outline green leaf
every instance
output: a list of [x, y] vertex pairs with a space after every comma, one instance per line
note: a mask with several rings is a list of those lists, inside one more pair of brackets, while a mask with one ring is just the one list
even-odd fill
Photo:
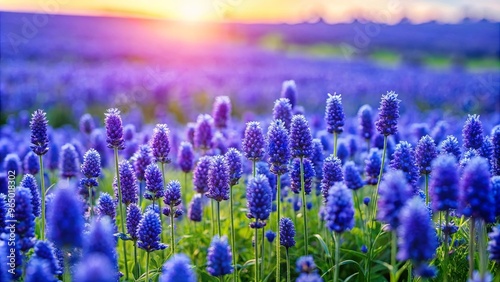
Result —
[[331, 257], [330, 253], [326, 244], [321, 236], [321, 235], [318, 234], [314, 234], [314, 236], [319, 242], [323, 249], [325, 253], [328, 258], [332, 258]]
[[140, 265], [138, 262], [136, 265], [135, 263], [132, 269], [132, 272], [134, 276], [135, 279], [138, 279], [140, 276]]
[[360, 273], [355, 273], [351, 275], [344, 280], [344, 282], [347, 282], [352, 278], [359, 274]]

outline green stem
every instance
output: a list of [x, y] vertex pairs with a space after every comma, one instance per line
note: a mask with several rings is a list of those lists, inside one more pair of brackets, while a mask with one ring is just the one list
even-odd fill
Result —
[[186, 197], [188, 193], [188, 184], [187, 186], [188, 180], [188, 173], [185, 173], [184, 176], [184, 193], [181, 194], [182, 198], [182, 203], [185, 205], [189, 203], [187, 203], [187, 199]]
[[[160, 163], [161, 167], [163, 183], [163, 187], [162, 189], [164, 190], [166, 186], [166, 179], [164, 167], [164, 163], [162, 162]], [[158, 204], [159, 212], [160, 210], [159, 214], [161, 225], [163, 228], [162, 212], [161, 203], [161, 199], [159, 199]], [[164, 239], [163, 231], [160, 236], [161, 236], [161, 240], [162, 242], [166, 241]]]
[[291, 281], [290, 276], [290, 264], [289, 251], [287, 247], [286, 249], [286, 257], [287, 273], [287, 282], [290, 282]]
[[218, 232], [218, 236], [220, 237], [222, 236], [221, 232], [221, 228], [220, 211], [220, 203], [218, 200], [216, 203], [217, 211], [216, 209], [217, 217], [217, 222]]
[[[365, 231], [365, 223], [363, 217], [360, 203], [358, 195], [358, 191], [356, 190], [354, 190], [354, 198], [356, 203], [356, 207], [358, 211], [361, 223], [361, 229], [364, 237], [366, 236]], [[363, 238], [364, 241], [367, 238]]]
[[146, 282], [149, 282], [149, 260], [150, 252], [147, 252], [146, 259]]
[[337, 155], [337, 148], [338, 136], [337, 132], [332, 133], [334, 134], [334, 150], [333, 152], [335, 158]]
[[[120, 216], [121, 230], [122, 233], [125, 234], [125, 227], [124, 225], [125, 217], [123, 213], [122, 201], [121, 184], [119, 173], [118, 156], [118, 150], [115, 146], [114, 151], [115, 164], [116, 174], [117, 184], [119, 209]], [[128, 263], [126, 249], [126, 241], [122, 241], [124, 259], [125, 273], [126, 280], [129, 280], [128, 271]]]
[[256, 175], [256, 161], [254, 160], [251, 162], [253, 163], [252, 166], [252, 174], [254, 178]]
[[397, 280], [396, 276], [397, 270], [396, 254], [397, 252], [397, 238], [396, 231], [392, 231], [391, 236], [391, 263], [392, 269], [390, 277], [391, 282], [396, 282]]
[[307, 223], [307, 217], [306, 198], [305, 189], [304, 172], [303, 157], [301, 157], [300, 160], [300, 171], [301, 181], [302, 201], [303, 212], [304, 222], [304, 231], [305, 251], [305, 255], [308, 255], [308, 235], [307, 230], [308, 232]]
[[469, 250], [469, 276], [472, 280], [472, 277], [474, 269], [474, 253], [475, 227], [475, 219], [473, 218], [471, 218], [469, 224], [470, 222], [470, 227]]
[[483, 220], [481, 218], [478, 223], [478, 240], [479, 262], [479, 273], [480, 271], [481, 280], [484, 280], [485, 276], [487, 272], [488, 263], [487, 254], [486, 237], [485, 239], [486, 233], [486, 227]]
[[429, 199], [430, 201], [429, 196], [429, 174], [425, 174], [425, 201], [426, 207], [429, 203]]
[[254, 246], [255, 264], [255, 281], [258, 282], [259, 280], [259, 267], [258, 258], [259, 260], [258, 253], [258, 230], [259, 229], [255, 228], [254, 233]]
[[211, 207], [211, 224], [212, 234], [212, 238], [215, 234], [215, 228], [216, 230], [215, 221], [215, 213], [214, 200], [212, 199], [210, 199]]
[[[443, 274], [444, 282], [447, 282], [448, 280], [448, 258], [449, 254], [448, 241], [448, 232], [445, 232], [444, 235], [444, 252], [443, 265], [443, 269], [444, 273]], [[449, 218], [449, 210], [446, 210], [445, 213], [445, 226], [447, 229]]]
[[277, 206], [277, 222], [276, 243], [276, 282], [280, 282], [281, 281], [280, 276], [280, 247], [280, 210], [281, 182], [281, 176], [279, 173], [277, 176], [277, 192], [276, 196]]
[[69, 254], [65, 249], [64, 252], [63, 256], [64, 266], [64, 270], [63, 281], [66, 282], [71, 282], [71, 274], [70, 270], [69, 257], [68, 259]]
[[170, 211], [171, 235], [171, 255], [175, 254], [175, 236], [174, 219], [174, 207], [172, 206], [170, 206]]
[[335, 243], [335, 265], [334, 278], [334, 282], [338, 282], [340, 263], [340, 246], [341, 234], [336, 232], [334, 232], [333, 236]]
[[230, 205], [231, 231], [231, 246], [233, 254], [232, 258], [233, 260], [233, 269], [234, 267], [233, 276], [233, 281], [236, 282], [238, 281], [237, 277], [237, 271], [236, 267], [237, 263], [237, 253], [235, 247], [235, 235], [234, 218], [234, 214], [233, 210], [234, 206], [233, 199], [233, 185], [231, 185], [230, 188]]
[[89, 221], [90, 223], [93, 215], [93, 210], [92, 193], [92, 187], [90, 186], [88, 186], [89, 198], [89, 209], [90, 207], [89, 215]]
[[[140, 272], [140, 265], [138, 264], [137, 255], [137, 241], [133, 241], [134, 243], [134, 263], [137, 267], [137, 269], [139, 273], [136, 274], [139, 274]], [[137, 277], [140, 275], [135, 276]]]
[[261, 262], [260, 266], [261, 268], [261, 272], [260, 277], [264, 278], [265, 277], [264, 274], [265, 255], [264, 251], [265, 245], [265, 235], [264, 228], [262, 228], [261, 237]]
[[46, 199], [45, 190], [45, 180], [44, 175], [43, 160], [42, 155], [39, 155], [40, 171], [41, 191], [41, 202], [42, 200], [41, 207], [41, 241], [45, 240], [45, 217], [46, 219], [45, 212], [45, 197]]

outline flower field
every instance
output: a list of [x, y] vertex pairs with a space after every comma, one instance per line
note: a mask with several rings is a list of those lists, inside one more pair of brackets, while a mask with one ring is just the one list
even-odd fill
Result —
[[[0, 82], [0, 281], [160, 281], [164, 282], [223, 281], [500, 281], [500, 73], [498, 67], [472, 67], [480, 57], [498, 61], [499, 45], [491, 39], [499, 24], [484, 22], [441, 25], [434, 23], [409, 27], [405, 23], [382, 27], [385, 32], [371, 41], [371, 45], [355, 56], [312, 55], [310, 50], [330, 32], [336, 35], [333, 45], [350, 40], [354, 23], [330, 27], [326, 24], [270, 27], [263, 25], [207, 25], [205, 33], [199, 33], [191, 26], [177, 26], [153, 21], [52, 15], [26, 42], [14, 36], [21, 18], [32, 19], [34, 14], [2, 13], [2, 54]], [[425, 58], [414, 55], [411, 45], [432, 55], [455, 54], [465, 61], [442, 69], [429, 67]], [[393, 64], [368, 58], [381, 49], [401, 52], [401, 62]], [[424, 41], [422, 34], [444, 35], [453, 32], [456, 44]], [[409, 29], [416, 34], [407, 44], [391, 41]], [[282, 41], [269, 47], [270, 34], [281, 33]], [[478, 44], [460, 38], [471, 37], [474, 31]]]

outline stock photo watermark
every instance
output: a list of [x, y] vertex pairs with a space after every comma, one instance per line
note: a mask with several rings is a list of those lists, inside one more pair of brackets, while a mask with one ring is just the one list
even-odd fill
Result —
[[7, 37], [14, 53], [19, 53], [19, 47], [26, 44], [38, 34], [41, 28], [45, 27], [49, 22], [49, 18], [56, 14], [60, 11], [61, 6], [69, 2], [69, 0], [43, 0], [38, 2], [39, 12], [28, 16], [21, 16], [21, 27], [17, 30], [8, 32]]
[[14, 275], [16, 266], [16, 234], [15, 234], [17, 222], [15, 218], [15, 191], [16, 183], [15, 181], [16, 175], [15, 171], [8, 171], [8, 182], [7, 205], [7, 212], [5, 221], [6, 227], [5, 229], [8, 237], [7, 242], [8, 250], [7, 254], [8, 272]]

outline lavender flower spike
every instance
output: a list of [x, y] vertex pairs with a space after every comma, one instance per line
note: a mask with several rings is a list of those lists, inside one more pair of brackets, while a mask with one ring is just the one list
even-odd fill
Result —
[[257, 161], [261, 160], [264, 156], [265, 152], [265, 142], [263, 134], [262, 129], [259, 122], [249, 122], [246, 126], [244, 137], [242, 141], [243, 149], [244, 154], [246, 158], [253, 161]]
[[181, 142], [181, 143], [179, 147], [177, 160], [179, 166], [184, 173], [188, 173], [192, 171], [194, 166], [195, 157], [192, 144], [188, 142], [185, 141]]
[[379, 189], [378, 210], [377, 219], [389, 225], [390, 230], [395, 230], [399, 227], [400, 223], [399, 213], [406, 203], [411, 197], [412, 193], [410, 188], [405, 179], [403, 172], [399, 170], [394, 170], [386, 173]]
[[232, 186], [237, 185], [243, 173], [242, 168], [242, 156], [240, 152], [236, 149], [234, 148], [229, 148], [229, 149], [224, 156], [225, 156], [228, 167], [229, 176], [230, 180], [230, 185]]
[[213, 109], [213, 111], [214, 123], [216, 128], [223, 129], [227, 128], [229, 120], [230, 120], [231, 112], [231, 102], [229, 97], [225, 96], [219, 96], [215, 98]]
[[32, 118], [30, 122], [31, 136], [31, 143], [30, 147], [35, 154], [40, 156], [45, 154], [49, 151], [48, 144], [49, 141], [47, 133], [47, 125], [48, 121], [47, 121], [45, 112], [41, 110], [37, 110], [32, 114]]
[[283, 121], [279, 120], [276, 120], [271, 123], [268, 130], [267, 137], [268, 153], [269, 157], [268, 161], [271, 165], [270, 169], [272, 173], [278, 175], [282, 175], [288, 171], [287, 165], [289, 161], [290, 157], [289, 142], [289, 138], [287, 130]]
[[483, 142], [483, 127], [478, 115], [469, 115], [464, 125], [462, 132], [463, 142], [464, 148], [469, 149], [478, 149], [482, 146]]
[[217, 234], [212, 240], [210, 246], [208, 250], [207, 259], [207, 271], [211, 276], [219, 277], [233, 272], [233, 266], [231, 265], [232, 259], [232, 254], [231, 249], [227, 241], [227, 237], [224, 236], [220, 238]]
[[297, 92], [296, 85], [294, 80], [287, 80], [289, 81], [284, 81], [282, 85], [281, 97], [283, 98], [287, 98], [289, 101], [292, 108], [292, 109], [296, 106], [297, 102]]
[[223, 200], [228, 200], [230, 188], [229, 183], [229, 172], [228, 165], [224, 157], [225, 156], [216, 156], [212, 158], [212, 160], [208, 172], [208, 191], [206, 194], [206, 196], [215, 200], [219, 202]]
[[399, 117], [399, 104], [402, 100], [397, 99], [399, 95], [392, 91], [382, 96], [379, 109], [379, 119], [375, 123], [378, 132], [382, 135], [386, 136], [393, 135], [397, 133], [398, 129], [397, 125]]
[[77, 176], [79, 169], [79, 160], [78, 155], [75, 148], [72, 144], [68, 143], [61, 148], [60, 161], [60, 169], [61, 177], [65, 178], [69, 178]]
[[272, 191], [267, 178], [263, 174], [258, 174], [255, 178], [251, 178], [248, 183], [246, 193], [248, 213], [247, 216], [250, 219], [255, 219], [255, 222], [250, 222], [250, 227], [259, 229], [266, 225], [266, 221], [269, 217], [272, 207]]
[[419, 141], [416, 147], [415, 152], [416, 161], [421, 174], [427, 175], [431, 173], [431, 162], [436, 158], [437, 154], [437, 149], [433, 139], [428, 135], [424, 135]]
[[333, 232], [340, 233], [344, 232], [353, 228], [354, 224], [354, 212], [352, 195], [352, 191], [347, 188], [343, 183], [336, 183], [333, 187], [329, 189], [328, 201], [326, 205], [326, 215], [327, 227]]
[[461, 210], [462, 214], [468, 217], [476, 218], [480, 218], [487, 222], [494, 222], [494, 203], [491, 191], [491, 187], [489, 167], [486, 159], [479, 157], [474, 157], [469, 161], [464, 170], [460, 184], [459, 197], [459, 210]]
[[343, 128], [345, 121], [344, 111], [343, 108], [341, 95], [335, 93], [334, 95], [328, 94], [328, 97], [326, 103], [325, 117], [325, 121], [327, 126], [327, 131], [330, 133], [335, 133], [339, 134], [343, 132]]
[[295, 115], [292, 119], [290, 134], [290, 144], [291, 156], [295, 158], [309, 158], [312, 153], [312, 137], [310, 129], [308, 123], [306, 119], [303, 115]]
[[292, 111], [292, 107], [290, 103], [290, 100], [286, 98], [281, 98], [277, 100], [276, 100], [274, 104], [273, 113], [273, 119], [276, 120], [281, 120], [284, 124], [285, 128], [288, 130], [290, 129], [292, 117], [293, 116]]
[[113, 108], [109, 108], [105, 114], [105, 120], [106, 134], [107, 138], [106, 140], [108, 148], [114, 148], [118, 150], [123, 150], [124, 148], [123, 129], [122, 120], [120, 116], [120, 110]]
[[157, 124], [153, 132], [153, 136], [152, 136], [150, 145], [152, 149], [154, 158], [156, 162], [165, 163], [170, 163], [170, 158], [168, 157], [170, 150], [170, 145], [169, 136], [170, 132], [166, 124]]
[[359, 131], [362, 138], [366, 140], [371, 140], [371, 139], [373, 135], [374, 128], [372, 113], [372, 108], [368, 105], [364, 105], [359, 109], [358, 113]]
[[444, 211], [458, 208], [458, 191], [459, 185], [458, 166], [454, 157], [450, 155], [441, 155], [432, 162], [432, 171], [429, 189], [433, 200], [431, 203], [434, 211]]
[[196, 126], [194, 134], [194, 143], [195, 147], [200, 149], [204, 151], [207, 151], [212, 148], [213, 131], [212, 127], [214, 122], [212, 117], [207, 114], [200, 114], [197, 119]]

